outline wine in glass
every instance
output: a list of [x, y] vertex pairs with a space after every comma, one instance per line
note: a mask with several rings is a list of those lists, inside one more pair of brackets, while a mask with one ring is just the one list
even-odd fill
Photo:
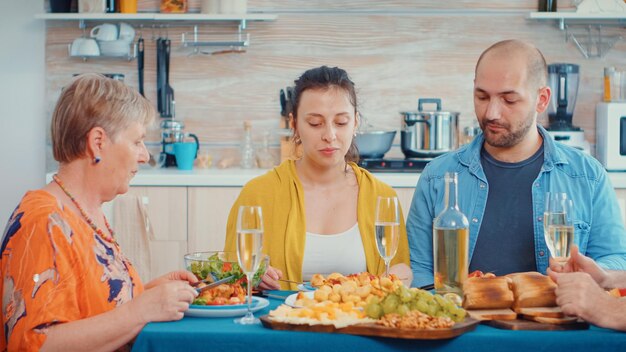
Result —
[[258, 269], [263, 257], [262, 251], [263, 233], [263, 229], [262, 210], [260, 206], [240, 206], [238, 213], [237, 224], [237, 253], [239, 265], [246, 276], [247, 280], [248, 309], [245, 316], [234, 321], [239, 324], [259, 324], [259, 319], [255, 318], [251, 311], [252, 297], [251, 293], [253, 276]]
[[552, 257], [559, 263], [564, 264], [568, 259], [570, 255], [570, 248], [574, 241], [573, 210], [573, 201], [567, 197], [567, 193], [555, 192], [546, 193], [544, 215], [543, 223], [544, 227], [544, 234], [545, 240]]
[[375, 227], [375, 233], [377, 249], [381, 257], [385, 263], [385, 276], [389, 276], [389, 270], [390, 262], [396, 254], [399, 245], [400, 229], [399, 205], [397, 197], [381, 197], [379, 196], [377, 200]]

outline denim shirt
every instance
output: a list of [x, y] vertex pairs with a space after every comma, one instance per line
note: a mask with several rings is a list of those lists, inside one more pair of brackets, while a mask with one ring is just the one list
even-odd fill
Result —
[[[626, 232], [615, 193], [607, 174], [598, 161], [576, 149], [554, 141], [542, 126], [537, 126], [544, 143], [544, 163], [532, 187], [533, 218], [537, 220], [534, 225], [535, 255], [538, 271], [545, 274], [549, 261], [549, 251], [544, 240], [543, 227], [544, 197], [546, 192], [566, 192], [573, 201], [575, 214], [574, 219], [575, 235], [574, 240], [581, 252], [595, 260], [603, 267], [609, 269], [626, 270]], [[425, 168], [418, 181], [407, 221], [407, 227], [412, 271], [414, 276], [412, 286], [417, 287], [433, 283], [433, 220], [444, 208], [445, 172], [458, 172], [458, 202], [460, 210], [467, 216], [470, 225], [469, 262], [473, 254], [486, 205], [489, 186], [480, 161], [480, 152], [484, 139], [481, 133], [468, 145], [434, 159]], [[514, 240], [516, 234], [506, 233], [507, 229], [502, 229], [503, 240]]]

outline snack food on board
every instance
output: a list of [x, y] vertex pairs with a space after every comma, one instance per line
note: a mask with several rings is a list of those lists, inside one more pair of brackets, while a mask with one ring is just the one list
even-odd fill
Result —
[[515, 309], [520, 308], [543, 307], [552, 307], [556, 306], [556, 297], [555, 293], [556, 285], [549, 277], [536, 272], [526, 272], [520, 273], [510, 274], [515, 301], [513, 307]]
[[556, 300], [554, 291], [557, 285], [548, 277], [537, 272], [525, 272], [496, 277], [476, 276], [467, 279], [464, 284], [464, 296], [463, 307], [467, 309], [529, 308], [534, 307], [552, 307], [556, 306]]
[[319, 302], [309, 307], [301, 308], [294, 308], [284, 305], [279, 306], [274, 310], [270, 311], [270, 316], [273, 321], [301, 325], [334, 325], [337, 329], [351, 325], [363, 323], [374, 322], [374, 320], [367, 318], [362, 310], [357, 309], [353, 303], [339, 303], [327, 301], [325, 302]]
[[402, 281], [392, 274], [390, 277], [381, 277], [365, 272], [345, 276], [338, 273], [333, 273], [325, 277], [319, 274], [312, 275], [311, 286], [318, 288], [314, 292], [314, 299], [312, 300], [303, 295], [297, 296], [296, 305], [301, 306], [310, 306], [316, 302], [332, 301], [338, 303], [352, 302], [358, 307], [364, 307], [373, 296], [381, 297], [403, 285]]
[[473, 277], [466, 280], [463, 287], [463, 308], [468, 309], [490, 309], [507, 308], [511, 307], [514, 301], [514, 295], [510, 288], [511, 279], [507, 277], [494, 277], [490, 278], [478, 277]]

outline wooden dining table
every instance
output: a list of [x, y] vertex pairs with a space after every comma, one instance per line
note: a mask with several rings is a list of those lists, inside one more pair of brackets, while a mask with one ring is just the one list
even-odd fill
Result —
[[[555, 352], [596, 351], [615, 351], [626, 350], [626, 333], [591, 326], [585, 330], [554, 331], [512, 330], [501, 329], [481, 324], [473, 330], [451, 339], [427, 340], [389, 338], [330, 333], [289, 331], [269, 329], [260, 324], [254, 325], [240, 325], [233, 322], [233, 317], [221, 318], [193, 317], [185, 316], [181, 321], [149, 323], [142, 330], [134, 342], [132, 351], [299, 351], [325, 352], [334, 351], [348, 352], [357, 351], [545, 351]], [[267, 314], [285, 301], [280, 298], [268, 298], [270, 305], [254, 314], [259, 317]], [[282, 291], [273, 291], [272, 297], [285, 297], [294, 292]]]

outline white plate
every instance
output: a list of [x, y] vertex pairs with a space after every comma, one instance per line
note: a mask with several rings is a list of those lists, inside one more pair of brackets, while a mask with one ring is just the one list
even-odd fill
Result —
[[304, 282], [306, 283], [298, 284], [297, 286], [298, 290], [307, 292], [308, 291], [315, 291], [316, 289], [315, 287], [311, 286], [312, 285], [308, 282]]
[[[247, 311], [247, 304], [239, 304], [237, 305], [218, 305], [220, 306], [212, 305], [205, 306], [199, 305], [190, 305], [190, 308], [185, 313], [186, 316], [195, 317], [231, 317], [244, 315]], [[252, 306], [251, 311], [255, 312], [268, 306], [269, 302], [267, 299], [259, 297], [252, 297]]]
[[[284, 303], [289, 306], [294, 307], [300, 307], [302, 306], [296, 305], [295, 306], [295, 301], [296, 303], [298, 293], [293, 293], [295, 294], [290, 295], [285, 299]], [[312, 299], [314, 298], [314, 292], [310, 291], [308, 292], [304, 292], [302, 293], [306, 296], [305, 297]]]

